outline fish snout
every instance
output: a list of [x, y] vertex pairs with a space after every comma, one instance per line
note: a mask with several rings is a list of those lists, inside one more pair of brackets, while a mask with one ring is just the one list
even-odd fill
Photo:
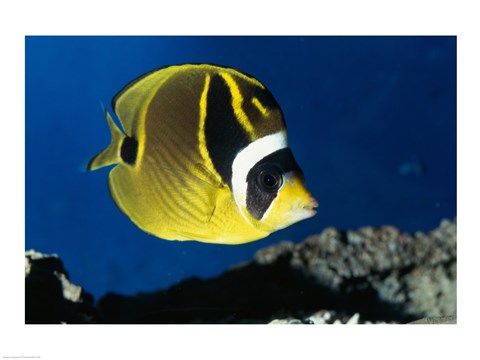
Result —
[[317, 211], [313, 209], [318, 207], [318, 203], [315, 198], [311, 197], [310, 197], [307, 203], [307, 204], [304, 205], [303, 208], [305, 211], [306, 218], [309, 218], [314, 216], [317, 212]]

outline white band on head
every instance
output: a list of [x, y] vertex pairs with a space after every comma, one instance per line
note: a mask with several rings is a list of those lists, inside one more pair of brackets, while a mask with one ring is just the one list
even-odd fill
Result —
[[242, 216], [248, 221], [243, 213], [242, 208], [246, 206], [247, 186], [248, 188], [247, 177], [249, 172], [255, 164], [270, 154], [284, 148], [288, 147], [286, 132], [282, 131], [269, 135], [268, 135], [253, 142], [239, 152], [235, 158], [232, 165], [232, 191], [237, 205]]

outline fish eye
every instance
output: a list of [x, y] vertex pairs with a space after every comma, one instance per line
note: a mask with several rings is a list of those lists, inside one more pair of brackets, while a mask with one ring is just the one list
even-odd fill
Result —
[[279, 190], [283, 183], [283, 177], [281, 171], [277, 168], [274, 167], [260, 171], [257, 177], [257, 183], [260, 189], [265, 192], [275, 192]]

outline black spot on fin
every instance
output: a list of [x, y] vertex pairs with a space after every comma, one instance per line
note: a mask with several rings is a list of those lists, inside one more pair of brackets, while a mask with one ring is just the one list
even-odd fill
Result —
[[126, 163], [132, 165], [134, 165], [136, 161], [138, 149], [138, 142], [135, 138], [131, 137], [125, 137], [122, 142], [120, 151], [121, 157], [122, 160]]

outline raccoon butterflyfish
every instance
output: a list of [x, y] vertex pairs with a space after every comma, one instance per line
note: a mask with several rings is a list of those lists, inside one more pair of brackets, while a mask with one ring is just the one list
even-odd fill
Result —
[[110, 165], [116, 165], [109, 173], [108, 183], [111, 196], [120, 209], [142, 230], [157, 237], [169, 240], [190, 240], [226, 244], [239, 244], [261, 239], [273, 232], [314, 215], [317, 203], [305, 187], [303, 174], [296, 162], [288, 145], [286, 129], [282, 111], [271, 93], [256, 79], [234, 69], [206, 64], [187, 64], [171, 66], [152, 71], [127, 84], [112, 100], [112, 107], [122, 126], [122, 132], [105, 109], [105, 114], [113, 139], [108, 147], [90, 160], [87, 170], [93, 170]]

